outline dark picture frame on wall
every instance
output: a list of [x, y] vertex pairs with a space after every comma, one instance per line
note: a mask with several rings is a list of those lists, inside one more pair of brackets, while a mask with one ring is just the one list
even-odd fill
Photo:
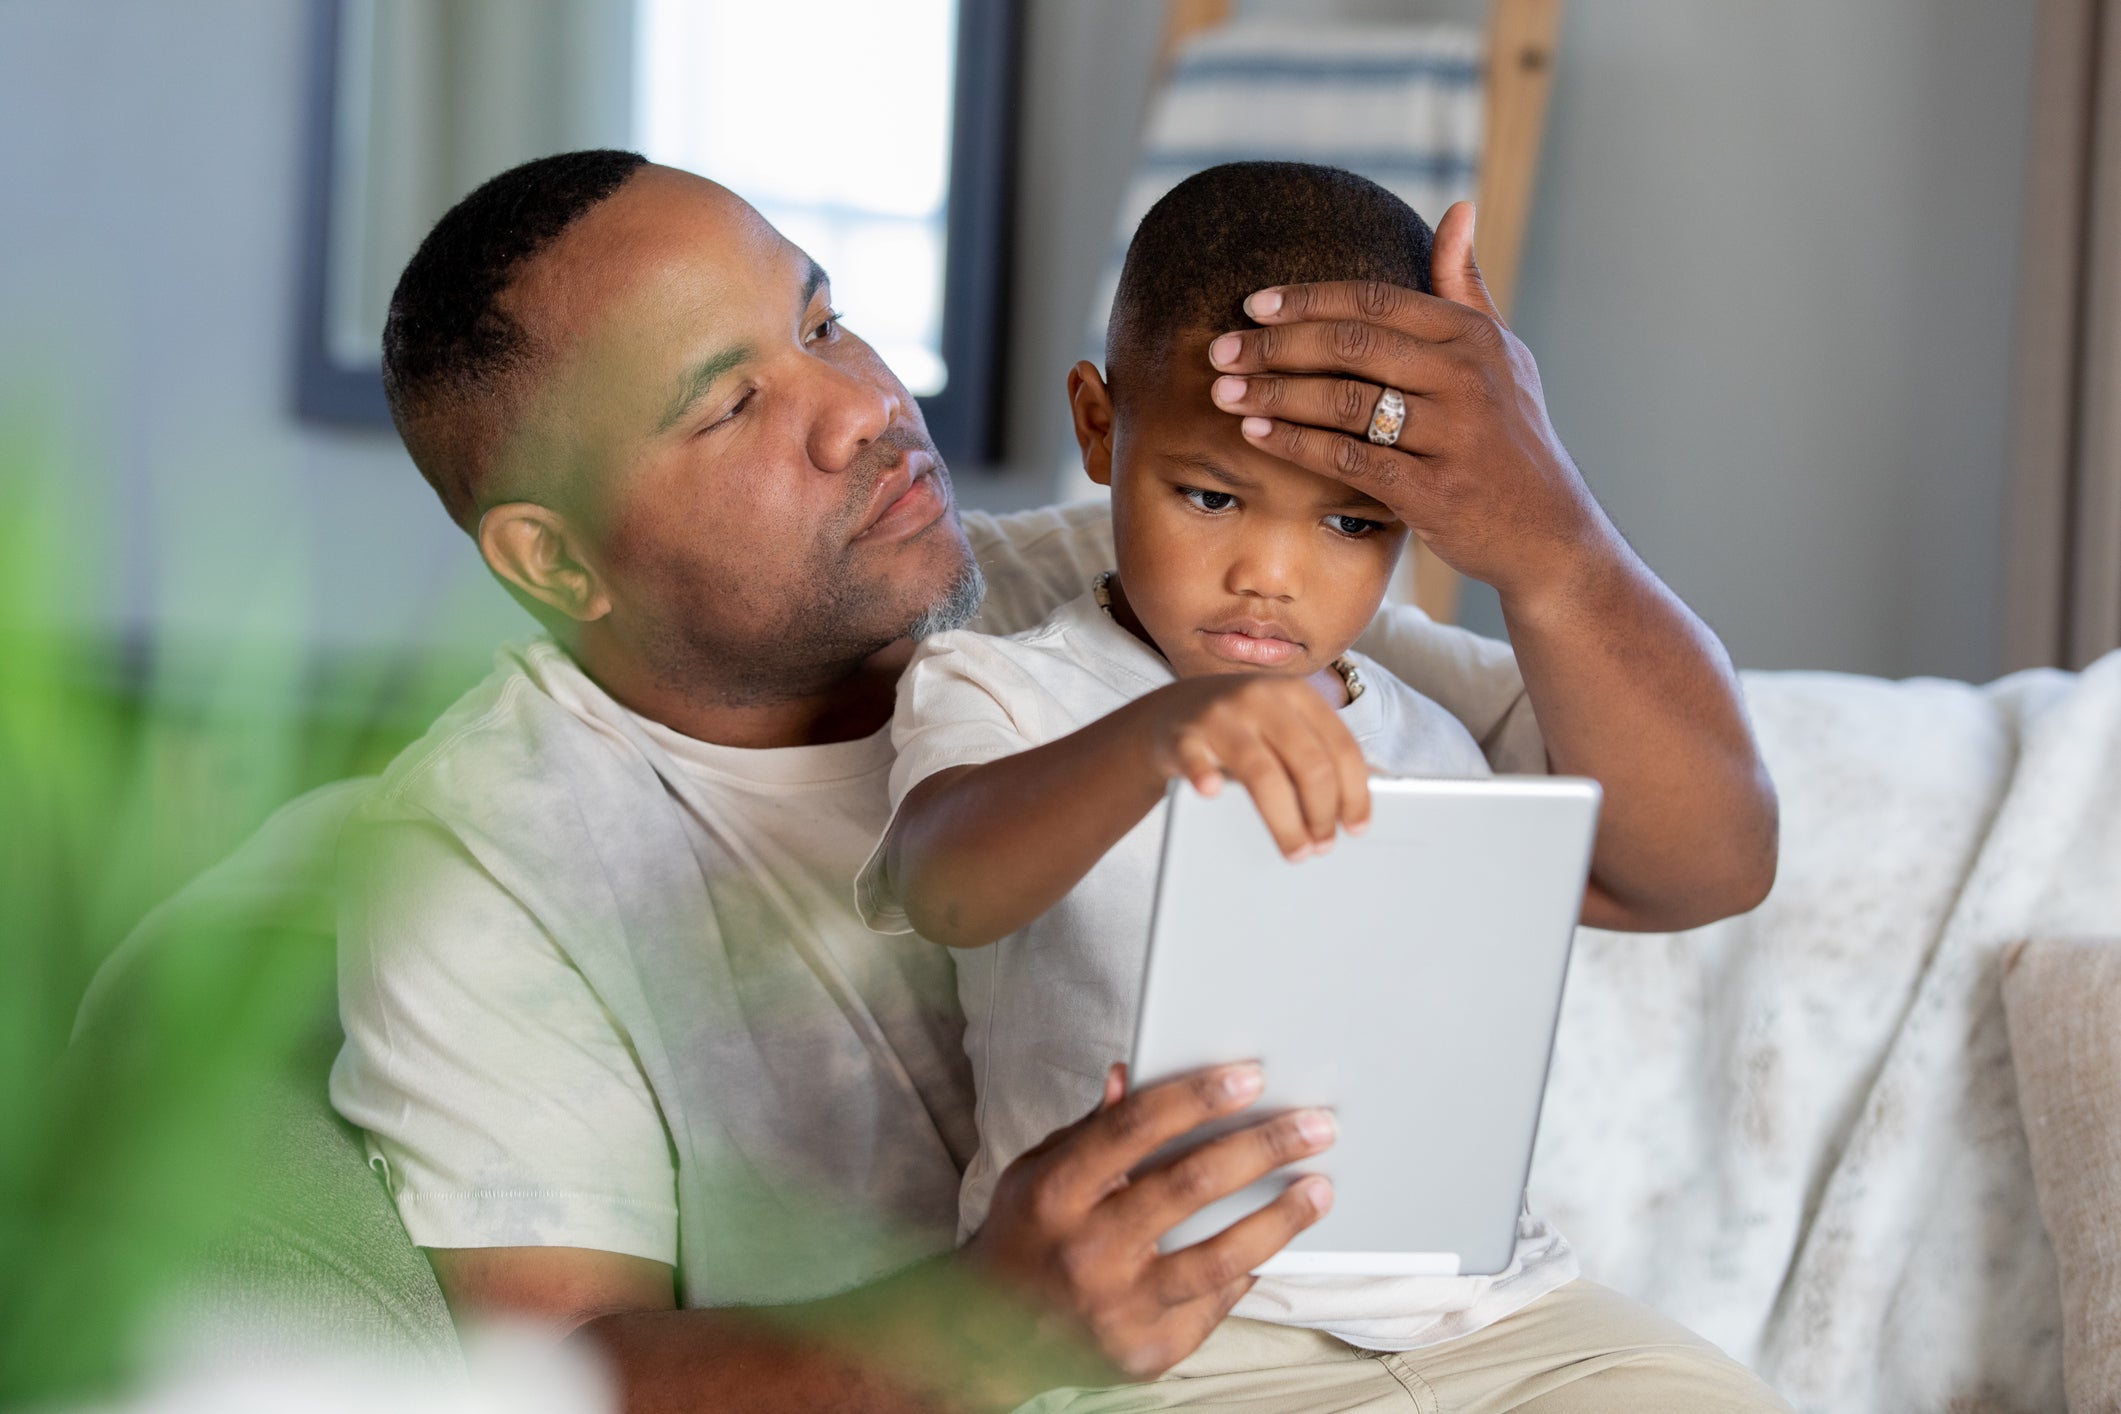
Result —
[[[1000, 454], [1000, 405], [1005, 379], [1021, 36], [1020, 0], [959, 0], [940, 342], [948, 380], [940, 393], [919, 399], [928, 426], [945, 461], [964, 468], [995, 464]], [[346, 0], [312, 0], [301, 192], [294, 402], [298, 417], [313, 423], [353, 428], [389, 427], [390, 420], [381, 385], [380, 357], [351, 362], [333, 348], [329, 329], [335, 231], [346, 228], [333, 204], [338, 198], [337, 162], [348, 146], [341, 131]]]

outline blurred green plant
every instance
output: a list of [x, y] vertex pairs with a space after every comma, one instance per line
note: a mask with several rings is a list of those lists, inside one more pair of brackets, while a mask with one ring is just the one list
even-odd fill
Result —
[[83, 996], [98, 969], [142, 916], [249, 833], [275, 807], [316, 783], [376, 769], [463, 683], [446, 667], [317, 670], [291, 636], [243, 637], [180, 653], [167, 644], [121, 645], [83, 625], [104, 596], [101, 515], [52, 443], [17, 420], [0, 423], [0, 1274], [0, 1408], [107, 1396], [137, 1371], [157, 1322], [207, 1250], [241, 1220], [258, 1195], [255, 1096], [274, 1082], [320, 1088], [334, 1024], [330, 948], [258, 948], [250, 930], [197, 918], [132, 958], [106, 1001], [94, 1045], [67, 1048]]

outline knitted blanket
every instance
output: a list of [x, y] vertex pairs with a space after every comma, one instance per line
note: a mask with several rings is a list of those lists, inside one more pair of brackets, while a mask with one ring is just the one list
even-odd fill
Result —
[[1896, 683], [1820, 674], [1751, 674], [1747, 696], [1783, 805], [1781, 872], [1771, 898], [1750, 916], [1672, 937], [1584, 932], [1572, 971], [1531, 1186], [1531, 1198], [1576, 1244], [1587, 1275], [1643, 1297], [1754, 1365], [1804, 1411], [2063, 1411], [2056, 1265], [2039, 1217], [2008, 1050], [1999, 984], [2002, 949], [2025, 937], [2121, 933], [2121, 653], [2080, 674], [2025, 673], [1985, 687], [1925, 680]]

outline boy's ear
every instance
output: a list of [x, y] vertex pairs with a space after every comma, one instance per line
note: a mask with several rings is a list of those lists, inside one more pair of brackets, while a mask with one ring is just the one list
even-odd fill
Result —
[[494, 573], [521, 593], [568, 618], [584, 623], [604, 617], [612, 607], [609, 596], [578, 545], [575, 530], [564, 515], [533, 502], [510, 502], [492, 506], [483, 513], [476, 530], [480, 552]]
[[1068, 390], [1073, 424], [1085, 471], [1094, 483], [1110, 487], [1112, 479], [1113, 403], [1109, 390], [1095, 365], [1087, 361], [1078, 361], [1068, 373]]

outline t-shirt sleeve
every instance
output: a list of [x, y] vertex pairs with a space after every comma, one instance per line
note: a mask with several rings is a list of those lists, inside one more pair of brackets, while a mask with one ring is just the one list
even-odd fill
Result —
[[1004, 635], [1022, 632], [1040, 624], [1056, 609], [1086, 592], [1097, 574], [1115, 565], [1109, 506], [1101, 501], [1047, 507], [1000, 516], [968, 512], [963, 519], [967, 535], [987, 581], [987, 596], [972, 627], [986, 634]]
[[1549, 768], [1543, 738], [1511, 646], [1455, 626], [1438, 624], [1416, 607], [1389, 604], [1381, 610], [1356, 645], [1359, 650], [1458, 718], [1477, 742], [1494, 772], [1505, 774], [1548, 774]]
[[382, 1172], [411, 1240], [423, 1247], [568, 1246], [609, 1251], [677, 1264], [675, 1160], [648, 1084], [620, 1027], [542, 927], [437, 823], [400, 820], [351, 825], [340, 849], [339, 960], [343, 1046], [331, 1076], [331, 1098], [340, 1114], [367, 1133], [371, 1164]]
[[[969, 631], [941, 634], [923, 643], [900, 680], [892, 730], [895, 758], [890, 780], [893, 825], [905, 797], [928, 777], [951, 767], [984, 763], [1023, 751], [1038, 741], [1020, 715], [1037, 697], [1037, 689], [1012, 656], [1009, 642]], [[910, 933], [911, 926], [880, 865], [890, 824], [855, 881], [855, 902], [864, 922], [875, 932]]]

